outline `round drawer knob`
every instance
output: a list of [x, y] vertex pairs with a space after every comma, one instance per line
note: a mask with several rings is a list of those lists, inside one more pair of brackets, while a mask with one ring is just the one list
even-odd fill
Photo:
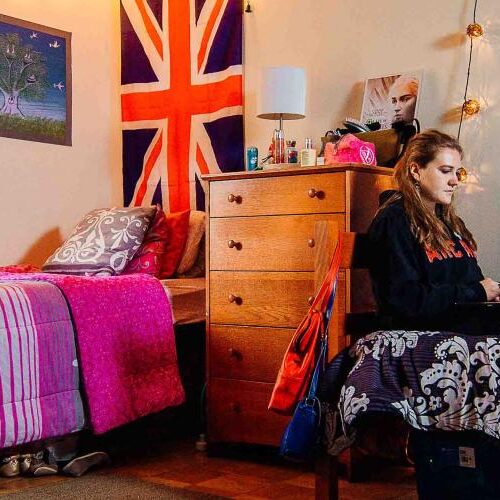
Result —
[[230, 402], [230, 407], [231, 411], [235, 413], [239, 413], [241, 412], [241, 408], [240, 404], [236, 403], [237, 402], [232, 402], [231, 404]]
[[241, 354], [240, 353], [237, 349], [230, 347], [228, 350], [228, 352], [229, 356], [233, 358], [239, 359], [241, 358]]
[[231, 239], [232, 240], [228, 240], [228, 244], [227, 242], [228, 248], [234, 248], [238, 249], [241, 248], [241, 243], [235, 241]]
[[307, 300], [308, 304], [311, 305], [314, 303], [315, 296], [309, 296]]
[[324, 192], [320, 190], [317, 190], [313, 188], [310, 188], [308, 192], [308, 196], [311, 198], [315, 198], [322, 199], [324, 196]]
[[315, 246], [315, 240], [313, 239], [309, 239], [308, 241], [308, 245], [311, 249], [312, 248]]
[[227, 200], [228, 198], [228, 202], [233, 203], [241, 203], [242, 198], [239, 195], [229, 194]]
[[233, 294], [229, 294], [228, 297], [228, 301], [229, 303], [233, 303], [237, 305], [241, 305], [243, 303], [242, 298]]

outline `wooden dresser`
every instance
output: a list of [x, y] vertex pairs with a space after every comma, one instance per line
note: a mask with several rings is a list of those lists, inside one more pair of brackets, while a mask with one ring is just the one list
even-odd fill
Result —
[[[378, 193], [392, 187], [392, 169], [346, 164], [340, 166], [308, 168], [295, 167], [262, 171], [207, 175], [202, 178], [207, 182], [207, 234], [208, 238], [207, 267], [207, 384], [208, 442], [245, 443], [278, 445], [288, 419], [267, 410], [267, 405], [284, 352], [295, 329], [307, 311], [314, 294], [315, 252], [315, 222], [325, 220], [334, 221], [342, 231], [362, 232], [366, 230], [378, 206]], [[342, 270], [335, 305], [333, 331], [330, 335], [330, 356], [345, 346], [344, 324], [345, 314], [364, 302], [347, 271]]]

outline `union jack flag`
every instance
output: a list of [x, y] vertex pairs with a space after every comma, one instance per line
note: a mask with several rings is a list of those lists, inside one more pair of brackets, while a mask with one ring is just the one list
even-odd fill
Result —
[[173, 212], [203, 205], [203, 193], [198, 177], [202, 173], [244, 170], [242, 102], [242, 0], [121, 0], [122, 52], [122, 93], [121, 98], [123, 133], [123, 180], [124, 204], [138, 206], [161, 202], [165, 210]]

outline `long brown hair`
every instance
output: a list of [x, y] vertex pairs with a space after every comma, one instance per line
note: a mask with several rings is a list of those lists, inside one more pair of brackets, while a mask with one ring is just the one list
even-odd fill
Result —
[[463, 158], [463, 151], [461, 146], [455, 138], [434, 129], [430, 129], [416, 135], [410, 140], [403, 155], [396, 165], [395, 170], [395, 177], [399, 191], [388, 200], [381, 209], [399, 199], [403, 198], [404, 208], [410, 223], [411, 230], [420, 244], [437, 251], [448, 251], [450, 243], [450, 236], [448, 230], [455, 232], [470, 246], [476, 251], [477, 245], [472, 235], [462, 220], [456, 213], [453, 199], [450, 205], [439, 205], [439, 215], [427, 207], [422, 200], [418, 185], [411, 173], [410, 166], [414, 163], [425, 169], [429, 162], [433, 161], [439, 151], [445, 148], [456, 150]]

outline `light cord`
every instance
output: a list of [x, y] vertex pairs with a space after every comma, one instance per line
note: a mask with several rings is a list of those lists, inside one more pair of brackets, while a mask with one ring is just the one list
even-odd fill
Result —
[[[469, 58], [468, 65], [466, 82], [463, 101], [461, 112], [460, 120], [457, 137], [458, 141], [460, 138], [461, 129], [464, 115], [464, 108], [463, 104], [467, 101], [467, 97], [470, 74], [472, 60], [473, 46], [473, 37], [470, 37], [470, 41]], [[473, 22], [476, 23], [476, 12], [478, 0], [475, 0], [473, 14]]]

